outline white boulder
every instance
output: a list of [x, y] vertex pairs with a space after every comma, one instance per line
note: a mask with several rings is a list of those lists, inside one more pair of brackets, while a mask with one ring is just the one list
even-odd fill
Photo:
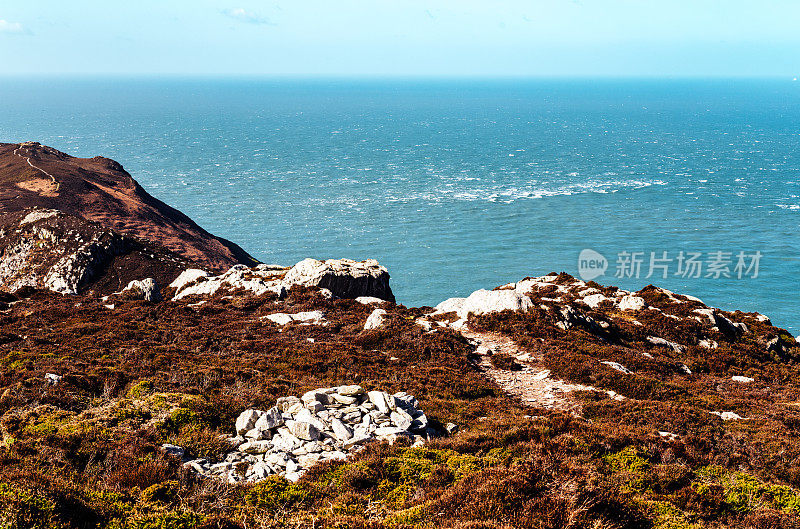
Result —
[[463, 303], [458, 313], [460, 319], [467, 319], [470, 314], [479, 315], [490, 313], [500, 312], [505, 310], [520, 311], [527, 311], [534, 305], [531, 299], [527, 296], [515, 290], [501, 290], [491, 291], [482, 289], [472, 293]]
[[364, 330], [369, 330], [378, 328], [384, 324], [387, 311], [379, 308], [374, 310], [369, 316], [366, 321], [364, 326]]

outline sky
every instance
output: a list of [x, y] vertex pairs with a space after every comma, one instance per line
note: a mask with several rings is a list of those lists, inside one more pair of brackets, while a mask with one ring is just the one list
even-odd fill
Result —
[[161, 75], [375, 77], [415, 76], [430, 77], [800, 77], [800, 0], [292, 0], [288, 1], [146, 0], [119, 2], [80, 0], [29, 0], [22, 2], [0, 1], [0, 75]]

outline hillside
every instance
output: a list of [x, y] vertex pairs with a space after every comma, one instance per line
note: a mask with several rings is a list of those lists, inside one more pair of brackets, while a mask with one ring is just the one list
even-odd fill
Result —
[[34, 141], [20, 144], [0, 144], [0, 214], [21, 211], [31, 208], [53, 209], [94, 222], [123, 234], [160, 245], [190, 261], [196, 262], [212, 270], [223, 271], [235, 264], [255, 265], [257, 261], [235, 244], [210, 234], [185, 215], [148, 194], [117, 162], [104, 157], [76, 158]]
[[[145, 230], [129, 235], [38, 203], [7, 215], [0, 229], [5, 251], [0, 277], [18, 286], [0, 295], [0, 527], [144, 529], [355, 528], [741, 528], [800, 528], [800, 344], [762, 314], [717, 310], [698, 299], [652, 286], [633, 292], [553, 273], [443, 301], [436, 307], [410, 308], [394, 302], [387, 270], [374, 261], [307, 259], [291, 267], [238, 264], [216, 275], [164, 247]], [[110, 256], [99, 275], [57, 275], [76, 278], [70, 293], [45, 280], [63, 262], [86, 263], [78, 256], [92, 240], [92, 255]]]

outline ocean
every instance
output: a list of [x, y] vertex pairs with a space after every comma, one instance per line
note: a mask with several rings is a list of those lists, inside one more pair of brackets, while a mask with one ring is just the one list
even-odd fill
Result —
[[562, 271], [633, 290], [652, 283], [723, 308], [762, 312], [795, 334], [800, 333], [800, 304], [796, 285], [800, 267], [800, 83], [781, 80], [357, 80], [0, 78], [0, 142], [38, 141], [76, 156], [104, 155], [120, 162], [150, 193], [182, 211], [211, 232], [235, 241], [261, 261], [290, 265], [304, 258], [376, 258], [389, 269], [398, 302], [411, 306], [434, 305], [447, 298], [532, 276]]

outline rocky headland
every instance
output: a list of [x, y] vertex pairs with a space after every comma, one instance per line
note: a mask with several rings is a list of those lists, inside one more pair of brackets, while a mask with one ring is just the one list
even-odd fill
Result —
[[388, 271], [374, 260], [306, 259], [292, 266], [260, 264], [234, 244], [210, 235], [182, 214], [151, 197], [115, 162], [103, 158], [77, 159], [35, 143], [0, 145], [0, 527], [185, 528], [315, 527], [598, 528], [800, 527], [800, 345], [764, 315], [709, 307], [699, 299], [650, 285], [637, 292], [581, 281], [565, 273], [526, 278], [427, 307], [410, 308], [395, 302]]

